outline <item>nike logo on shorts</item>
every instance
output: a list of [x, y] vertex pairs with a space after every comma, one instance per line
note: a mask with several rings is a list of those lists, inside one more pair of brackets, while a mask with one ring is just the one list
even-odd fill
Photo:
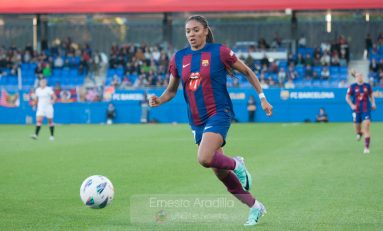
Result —
[[184, 68], [190, 65], [190, 63], [188, 64], [186, 64], [182, 66]]
[[206, 130], [213, 127], [214, 126], [208, 126], [203, 129]]

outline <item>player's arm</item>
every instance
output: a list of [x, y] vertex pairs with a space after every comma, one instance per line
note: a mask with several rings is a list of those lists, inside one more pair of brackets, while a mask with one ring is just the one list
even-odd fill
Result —
[[351, 99], [350, 94], [347, 93], [346, 95], [346, 99], [345, 97], [347, 103], [348, 103], [351, 109], [354, 110], [356, 109], [356, 105], [354, 105]]
[[231, 67], [243, 74], [250, 83], [255, 89], [260, 97], [261, 103], [263, 109], [266, 113], [266, 115], [271, 116], [273, 107], [269, 103], [263, 93], [263, 91], [259, 81], [254, 72], [245, 64], [240, 60], [238, 59]]
[[171, 73], [169, 83], [166, 89], [160, 97], [158, 97], [155, 95], [151, 95], [149, 98], [149, 106], [153, 107], [157, 107], [169, 101], [175, 97], [177, 92], [180, 81], [180, 78], [175, 78]]
[[376, 105], [374, 96], [372, 90], [371, 91], [370, 95], [369, 98], [370, 96], [371, 105], [371, 109], [374, 110], [376, 109]]
[[54, 93], [52, 94], [51, 95], [51, 101], [53, 105], [56, 101], [57, 99], [57, 97], [55, 93]]

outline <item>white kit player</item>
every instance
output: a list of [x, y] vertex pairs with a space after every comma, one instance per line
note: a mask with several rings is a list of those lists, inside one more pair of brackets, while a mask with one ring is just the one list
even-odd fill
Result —
[[53, 118], [54, 112], [53, 105], [54, 101], [55, 103], [56, 97], [52, 88], [47, 86], [47, 80], [45, 79], [41, 79], [39, 83], [40, 87], [37, 88], [35, 92], [35, 96], [34, 105], [37, 105], [36, 120], [36, 125], [35, 132], [36, 133], [31, 136], [32, 139], [37, 139], [39, 134], [40, 129], [44, 118], [45, 116], [48, 120], [48, 122], [50, 130], [50, 138], [49, 138], [52, 142], [54, 139], [54, 127]]

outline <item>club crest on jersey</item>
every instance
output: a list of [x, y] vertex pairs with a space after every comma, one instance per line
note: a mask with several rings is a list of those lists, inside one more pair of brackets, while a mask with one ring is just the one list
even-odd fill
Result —
[[188, 86], [190, 90], [194, 92], [195, 91], [197, 90], [200, 84], [201, 79], [200, 78], [200, 73], [198, 72], [192, 72], [190, 75], [189, 80], [189, 82]]
[[202, 60], [202, 66], [206, 67], [207, 66], [209, 65], [209, 60]]

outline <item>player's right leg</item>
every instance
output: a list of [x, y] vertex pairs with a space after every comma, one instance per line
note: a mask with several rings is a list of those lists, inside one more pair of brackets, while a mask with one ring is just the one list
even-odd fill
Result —
[[39, 114], [37, 114], [36, 119], [36, 123], [35, 132], [32, 136], [31, 134], [31, 138], [36, 140], [38, 137], [41, 127], [43, 119], [43, 116]]
[[362, 128], [361, 123], [362, 125], [362, 117], [361, 113], [352, 112], [354, 113], [352, 113], [354, 125], [356, 136], [356, 141], [360, 141], [363, 135]]

